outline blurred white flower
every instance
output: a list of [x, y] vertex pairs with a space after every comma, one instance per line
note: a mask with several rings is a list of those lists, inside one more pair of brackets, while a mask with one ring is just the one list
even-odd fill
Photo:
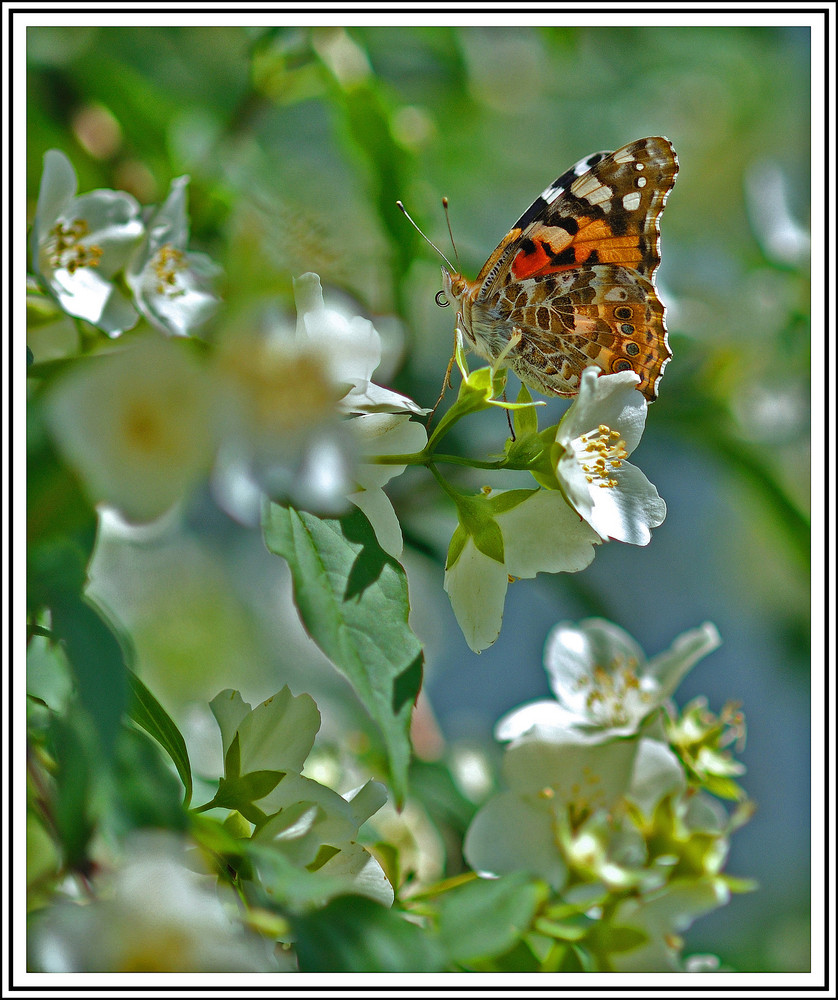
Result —
[[219, 268], [207, 255], [188, 251], [189, 227], [186, 204], [187, 175], [173, 180], [166, 201], [146, 219], [146, 237], [133, 256], [126, 271], [126, 280], [134, 295], [136, 304], [146, 319], [163, 332], [175, 336], [188, 336], [214, 313], [219, 301], [211, 289], [211, 282], [219, 273]]
[[559, 836], [561, 829], [575, 829], [587, 819], [601, 812], [610, 813], [623, 799], [643, 799], [644, 810], [652, 810], [657, 801], [684, 785], [683, 770], [672, 752], [658, 741], [644, 738], [593, 744], [571, 733], [531, 734], [513, 743], [505, 752], [502, 771], [507, 789], [490, 798], [476, 814], [466, 834], [463, 851], [470, 865], [482, 875], [499, 875], [524, 869], [547, 880], [557, 890], [565, 883], [569, 863], [579, 862], [567, 848], [575, 843], [571, 837], [563, 850]]
[[555, 470], [561, 488], [575, 509], [603, 538], [644, 545], [650, 541], [650, 528], [662, 524], [666, 513], [665, 503], [643, 473], [626, 460], [638, 445], [644, 428], [648, 404], [636, 387], [641, 379], [631, 371], [602, 376], [596, 367], [590, 366], [583, 371], [578, 394], [558, 425], [556, 439], [561, 451]]
[[139, 316], [129, 299], [112, 279], [125, 265], [142, 236], [144, 230], [139, 203], [128, 193], [99, 189], [77, 197], [77, 177], [69, 160], [61, 151], [53, 149], [46, 152], [31, 240], [31, 256], [35, 272], [67, 314], [86, 320], [114, 337], [135, 325]]
[[202, 364], [171, 342], [156, 337], [146, 338], [122, 350], [79, 361], [51, 387], [45, 401], [47, 422], [65, 460], [78, 472], [92, 501], [112, 506], [130, 523], [148, 522], [165, 514], [210, 467], [214, 442], [212, 399], [214, 383]]
[[408, 398], [369, 381], [381, 359], [381, 340], [371, 321], [326, 307], [318, 275], [308, 272], [294, 281], [297, 322], [294, 330], [277, 318], [256, 332], [226, 338], [218, 353], [218, 368], [227, 396], [226, 431], [213, 481], [221, 506], [246, 523], [257, 522], [263, 494], [330, 517], [345, 513], [350, 501], [366, 513], [383, 548], [396, 557], [402, 552], [402, 533], [394, 511], [381, 487], [405, 470], [405, 465], [386, 465], [363, 461], [365, 457], [421, 451], [427, 440], [425, 427], [408, 419], [427, 412]]
[[325, 307], [319, 275], [309, 272], [294, 280], [294, 290], [297, 313], [296, 335], [298, 343], [319, 350], [326, 360], [334, 385], [344, 385], [349, 390], [341, 398], [340, 409], [345, 415], [376, 412], [405, 413], [419, 416], [429, 412], [407, 397], [371, 382], [372, 373], [379, 367], [382, 355], [381, 338], [371, 322], [359, 316], [349, 317], [336, 309]]
[[248, 525], [258, 524], [264, 495], [324, 514], [341, 514], [347, 507], [346, 493], [353, 488], [352, 475], [355, 458], [354, 441], [338, 411], [338, 401], [346, 387], [334, 384], [324, 353], [297, 340], [293, 329], [278, 317], [267, 315], [222, 335], [215, 358], [221, 392], [224, 431], [213, 477], [213, 489], [219, 504], [232, 516]]
[[133, 973], [186, 972], [243, 972], [274, 971], [277, 967], [267, 942], [246, 931], [237, 916], [226, 912], [217, 895], [214, 876], [202, 875], [192, 870], [198, 852], [187, 853], [187, 844], [171, 834], [156, 831], [136, 834], [125, 843], [125, 863], [112, 873], [103, 874], [95, 883], [97, 900], [84, 906], [70, 903], [56, 905], [34, 924], [30, 946], [30, 965], [38, 971], [53, 973], [104, 972]]
[[540, 572], [576, 572], [586, 567], [593, 559], [595, 545], [601, 541], [599, 535], [576, 514], [558, 490], [489, 491], [482, 496], [457, 498], [460, 522], [449, 547], [444, 586], [466, 641], [473, 651], [479, 652], [493, 643], [499, 635], [509, 577], [531, 578]]
[[640, 932], [636, 947], [609, 953], [609, 960], [614, 972], [660, 972], [685, 971], [680, 955], [683, 944], [680, 936], [700, 916], [727, 903], [730, 898], [730, 891], [722, 879], [710, 878], [676, 880], [662, 890], [622, 901], [617, 905], [612, 918], [614, 928], [628, 928]]
[[411, 420], [407, 413], [373, 412], [359, 415], [349, 422], [349, 428], [353, 431], [360, 460], [354, 472], [355, 489], [348, 493], [348, 499], [363, 511], [374, 529], [379, 546], [395, 558], [400, 558], [403, 548], [403, 540], [400, 523], [390, 500], [382, 488], [393, 478], [404, 473], [405, 465], [376, 464], [363, 460], [377, 455], [414, 453], [422, 450], [427, 442], [427, 432], [423, 425]]
[[695, 663], [718, 647], [721, 639], [714, 625], [707, 623], [678, 637], [670, 649], [649, 660], [628, 632], [605, 620], [587, 619], [577, 624], [562, 622], [552, 629], [545, 646], [545, 667], [555, 700], [539, 700], [515, 709], [498, 722], [495, 733], [497, 739], [507, 741], [531, 732], [545, 736], [570, 731], [587, 740], [597, 742], [636, 733], [644, 720], [670, 697], [683, 677]]

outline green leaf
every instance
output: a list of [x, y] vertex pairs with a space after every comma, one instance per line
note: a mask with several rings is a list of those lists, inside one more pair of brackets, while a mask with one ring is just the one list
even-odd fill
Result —
[[188, 807], [191, 800], [193, 786], [190, 762], [185, 741], [176, 725], [153, 695], [136, 674], [129, 670], [127, 676], [130, 693], [128, 712], [131, 719], [162, 746], [172, 760], [184, 786], [185, 791], [183, 802], [184, 807]]
[[53, 631], [62, 643], [77, 682], [80, 700], [94, 724], [100, 738], [102, 750], [107, 760], [113, 750], [126, 706], [128, 690], [126, 652], [112, 625], [106, 621], [102, 613], [84, 596], [66, 592], [53, 595], [51, 603]]
[[439, 922], [440, 937], [446, 944], [453, 960], [466, 963], [509, 951], [529, 928], [539, 907], [547, 899], [548, 887], [522, 872], [516, 872], [496, 879], [478, 879], [452, 890], [441, 898]]
[[485, 555], [501, 563], [504, 561], [504, 545], [502, 532], [494, 517], [494, 512], [484, 496], [467, 496], [451, 493], [456, 503], [458, 518], [462, 526], [472, 539], [476, 548]]
[[120, 819], [131, 828], [151, 827], [182, 831], [188, 827], [188, 815], [182, 804], [179, 783], [166, 764], [159, 750], [146, 735], [126, 727], [122, 732], [116, 746], [114, 775]]
[[395, 796], [400, 803], [404, 799], [410, 754], [409, 725], [412, 708], [421, 686], [423, 654], [420, 643], [407, 624], [409, 608], [406, 574], [398, 562], [381, 549], [365, 515], [357, 509], [339, 519], [321, 519], [312, 514], [271, 503], [263, 514], [263, 527], [267, 548], [288, 560], [293, 580], [295, 602], [306, 630], [339, 670], [347, 677], [384, 737]]
[[66, 865], [71, 869], [86, 871], [88, 867], [87, 848], [95, 828], [91, 804], [91, 787], [94, 762], [91, 757], [92, 733], [88, 732], [89, 720], [72, 711], [66, 716], [52, 716], [49, 735], [51, 753], [57, 764], [55, 779], [56, 791], [53, 807], [53, 820], [59, 836]]
[[441, 946], [427, 931], [401, 917], [398, 913], [364, 897], [354, 896], [339, 896], [318, 911], [290, 918], [296, 941], [300, 972], [340, 972], [349, 973], [372, 972], [433, 972], [442, 969], [443, 956]]

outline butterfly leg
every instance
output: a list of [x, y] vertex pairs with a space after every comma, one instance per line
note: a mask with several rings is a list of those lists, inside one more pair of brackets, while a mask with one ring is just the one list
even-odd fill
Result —
[[425, 426], [429, 427], [434, 417], [435, 412], [442, 400], [448, 388], [451, 387], [451, 375], [456, 357], [457, 340], [455, 331], [454, 348], [446, 370], [439, 396], [430, 413]]

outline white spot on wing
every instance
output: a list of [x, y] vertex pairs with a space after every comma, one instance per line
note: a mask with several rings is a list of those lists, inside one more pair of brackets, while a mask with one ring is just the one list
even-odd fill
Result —
[[590, 204], [599, 205], [610, 200], [613, 195], [613, 190], [593, 176], [585, 176], [574, 182], [571, 188], [573, 194], [588, 201]]
[[555, 187], [551, 186], [545, 189], [541, 194], [541, 198], [548, 204], [552, 204], [560, 195], [564, 193], [565, 189], [561, 187]]
[[628, 211], [634, 211], [639, 207], [641, 200], [641, 195], [639, 191], [632, 191], [624, 196], [622, 200], [623, 207]]

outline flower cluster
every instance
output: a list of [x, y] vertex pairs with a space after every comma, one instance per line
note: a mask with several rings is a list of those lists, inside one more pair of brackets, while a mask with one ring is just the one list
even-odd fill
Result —
[[[366, 462], [384, 452], [419, 452], [427, 440], [424, 427], [410, 418], [427, 413], [407, 397], [375, 384], [371, 377], [381, 360], [381, 338], [370, 321], [325, 305], [318, 275], [307, 273], [294, 282], [297, 316], [296, 328], [279, 319], [222, 337], [209, 356], [157, 335], [134, 334], [128, 344], [82, 359], [50, 386], [46, 395], [46, 420], [63, 455], [80, 476], [92, 501], [111, 507], [130, 523], [150, 522], [169, 512], [201, 479], [209, 477], [219, 505], [245, 524], [257, 524], [265, 495], [326, 514], [341, 514], [351, 502], [366, 512], [385, 551], [398, 557], [402, 546], [401, 528], [382, 487], [406, 467]], [[144, 214], [130, 194], [100, 189], [78, 197], [76, 174], [62, 152], [47, 152], [32, 236], [32, 255], [37, 278], [66, 314], [84, 319], [114, 338], [137, 323], [140, 314], [161, 332], [184, 339], [205, 322], [218, 303], [208, 286], [217, 269], [207, 257], [187, 251], [186, 177], [175, 180], [163, 206]]]
[[[642, 545], [649, 543], [651, 528], [663, 523], [666, 505], [644, 474], [627, 460], [639, 443], [646, 420], [647, 402], [637, 387], [640, 378], [632, 371], [603, 376], [596, 367], [585, 368], [578, 394], [558, 424], [538, 432], [534, 410], [526, 417], [516, 414], [518, 436], [507, 445], [506, 468], [529, 468], [539, 488], [499, 491], [487, 489], [479, 496], [465, 496], [449, 489], [457, 507], [459, 522], [449, 546], [444, 585], [468, 645], [477, 653], [494, 642], [499, 634], [509, 579], [534, 577], [539, 572], [575, 572], [585, 568], [593, 559], [596, 545], [611, 539]], [[457, 406], [471, 410], [496, 403], [497, 386], [489, 368], [469, 373], [462, 367], [464, 378]]]
[[[293, 696], [286, 687], [253, 709], [233, 690], [222, 691], [210, 704], [221, 731], [225, 772], [212, 799], [194, 810], [191, 838], [164, 831], [138, 831], [126, 838], [119, 856], [103, 858], [90, 890], [93, 899], [84, 906], [69, 897], [36, 922], [30, 948], [30, 963], [37, 971], [52, 972], [280, 971], [269, 938], [288, 939], [290, 926], [277, 914], [288, 911], [305, 912], [343, 894], [363, 896], [389, 908], [393, 903], [394, 891], [380, 865], [358, 841], [360, 826], [388, 800], [384, 786], [372, 780], [344, 796], [301, 773], [320, 725], [320, 714], [309, 695]], [[217, 812], [219, 823], [200, 822]]]
[[189, 229], [186, 208], [187, 176], [175, 179], [163, 205], [144, 214], [138, 202], [128, 193], [101, 189], [77, 196], [77, 176], [65, 154], [51, 149], [44, 156], [44, 167], [31, 236], [31, 253], [34, 270], [42, 284], [68, 315], [83, 319], [114, 337], [135, 326], [141, 315], [162, 332], [173, 336], [187, 336], [211, 316], [218, 302], [210, 286], [218, 270], [206, 255], [188, 251]]
[[[561, 623], [549, 634], [544, 663], [555, 700], [542, 700], [520, 707], [499, 721], [495, 736], [508, 744], [502, 766], [507, 789], [491, 797], [476, 814], [465, 839], [465, 856], [476, 871], [492, 877], [522, 869], [547, 881], [555, 894], [550, 909], [560, 939], [572, 919], [577, 946], [587, 948], [600, 969], [616, 971], [665, 971], [682, 968], [679, 935], [701, 914], [726, 903], [736, 882], [722, 874], [730, 832], [747, 810], [730, 819], [684, 762], [666, 734], [678, 728], [663, 712], [663, 705], [687, 670], [721, 642], [715, 628], [708, 623], [679, 637], [671, 649], [649, 661], [628, 633], [605, 621], [591, 618], [577, 625]], [[719, 735], [716, 719], [705, 715], [700, 734], [710, 740]], [[692, 717], [693, 742], [701, 739]]]

